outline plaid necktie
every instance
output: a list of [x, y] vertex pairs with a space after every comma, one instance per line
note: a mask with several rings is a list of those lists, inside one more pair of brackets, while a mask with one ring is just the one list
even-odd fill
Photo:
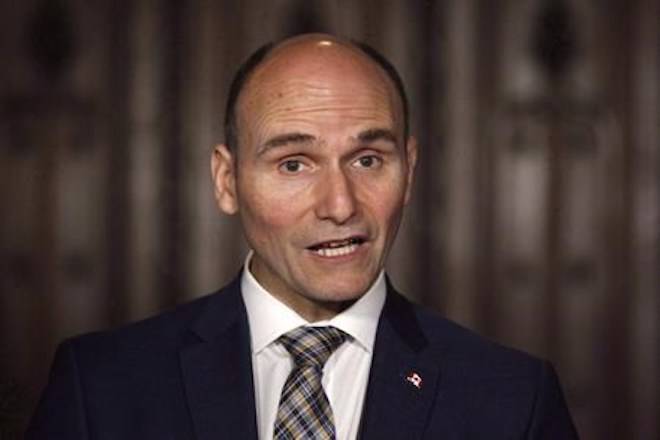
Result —
[[335, 431], [332, 410], [321, 383], [324, 365], [329, 357], [346, 339], [347, 335], [337, 328], [329, 327], [300, 327], [282, 336], [278, 340], [292, 356], [294, 361], [294, 367], [284, 384], [274, 428], [274, 440], [297, 440], [302, 439], [335, 440]]

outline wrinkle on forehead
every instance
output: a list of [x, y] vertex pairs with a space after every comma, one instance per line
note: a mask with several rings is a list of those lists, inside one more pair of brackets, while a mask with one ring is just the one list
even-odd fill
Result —
[[384, 71], [358, 49], [340, 42], [322, 46], [314, 37], [285, 43], [273, 51], [248, 81], [238, 103], [238, 122], [241, 127], [256, 128], [279, 118], [281, 123], [295, 121], [297, 117], [323, 112], [339, 114], [346, 119], [358, 120], [373, 118], [377, 122], [403, 125], [402, 104], [391, 81]]
[[247, 106], [258, 107], [260, 112], [268, 113], [278, 110], [284, 110], [290, 114], [336, 110], [352, 111], [356, 113], [363, 111], [390, 114], [391, 102], [391, 97], [386, 88], [373, 83], [368, 87], [362, 87], [358, 84], [344, 83], [335, 79], [313, 78], [266, 82], [246, 99]]
[[254, 100], [246, 105], [245, 120], [241, 121], [243, 127], [250, 128], [242, 131], [247, 135], [256, 136], [261, 140], [265, 137], [294, 128], [299, 130], [315, 132], [321, 121], [326, 128], [334, 127], [338, 135], [341, 130], [371, 127], [385, 127], [393, 130], [397, 130], [396, 117], [391, 110], [393, 106], [386, 90], [370, 88], [361, 90], [331, 86], [325, 87], [316, 87], [300, 82], [292, 82], [279, 89], [269, 88], [264, 89], [264, 93], [254, 93]]

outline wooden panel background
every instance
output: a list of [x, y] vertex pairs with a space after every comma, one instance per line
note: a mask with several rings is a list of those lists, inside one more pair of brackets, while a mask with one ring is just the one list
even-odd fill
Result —
[[384, 52], [402, 72], [411, 97], [413, 126], [422, 146], [415, 195], [389, 264], [395, 283], [413, 298], [491, 338], [550, 359], [558, 370], [583, 439], [660, 439], [660, 3], [655, 0], [496, 0], [405, 1], [291, 0], [163, 1], [1, 0], [0, 29], [0, 203], [0, 439], [18, 438], [45, 380], [55, 345], [65, 337], [130, 322], [212, 290], [234, 276], [246, 251], [236, 219], [219, 216], [213, 202], [208, 162], [212, 145], [222, 139], [222, 115], [228, 83], [239, 61], [263, 42], [301, 31], [327, 30], [365, 41]]

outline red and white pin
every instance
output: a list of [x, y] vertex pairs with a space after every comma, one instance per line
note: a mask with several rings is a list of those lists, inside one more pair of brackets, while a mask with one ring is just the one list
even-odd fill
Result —
[[421, 389], [423, 381], [422, 378], [417, 372], [412, 371], [406, 376], [406, 380], [418, 389]]

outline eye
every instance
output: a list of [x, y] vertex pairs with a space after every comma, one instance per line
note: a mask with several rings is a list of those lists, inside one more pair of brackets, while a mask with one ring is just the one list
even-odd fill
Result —
[[283, 161], [279, 166], [279, 169], [284, 172], [288, 174], [293, 174], [301, 172], [304, 168], [304, 164], [300, 160], [291, 159]]
[[355, 165], [361, 168], [366, 168], [370, 169], [379, 167], [382, 163], [382, 159], [375, 155], [367, 155], [359, 157], [356, 161]]

